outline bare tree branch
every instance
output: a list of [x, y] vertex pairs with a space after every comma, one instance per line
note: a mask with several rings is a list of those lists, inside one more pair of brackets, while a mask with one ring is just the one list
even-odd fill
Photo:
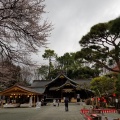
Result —
[[2, 57], [7, 58], [13, 61], [23, 62], [24, 64], [24, 55], [29, 56], [30, 53], [35, 53], [40, 49], [38, 48], [46, 46], [47, 42], [47, 38], [50, 36], [50, 32], [52, 29], [52, 25], [45, 20], [43, 20], [42, 16], [45, 12], [44, 10], [45, 6], [44, 4], [44, 0], [0, 0], [0, 53]]

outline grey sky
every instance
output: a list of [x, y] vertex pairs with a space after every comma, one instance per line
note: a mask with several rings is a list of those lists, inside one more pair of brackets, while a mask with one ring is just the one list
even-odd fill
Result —
[[[45, 9], [48, 13], [45, 14], [45, 15], [49, 21], [51, 21], [54, 26], [54, 28], [52, 32], [51, 31], [51, 35], [48, 39], [50, 44], [48, 45], [49, 49], [53, 50], [60, 56], [67, 52], [75, 52], [79, 50], [80, 50], [80, 46], [78, 42], [79, 42], [80, 38], [88, 32], [92, 26], [98, 23], [102, 22], [106, 22], [119, 16], [120, 14], [120, 0], [45, 0], [46, 7]], [[39, 61], [39, 63], [44, 63], [42, 60], [42, 54], [44, 54], [44, 49], [41, 48], [40, 51], [41, 51], [36, 57], [35, 55], [35, 59]]]

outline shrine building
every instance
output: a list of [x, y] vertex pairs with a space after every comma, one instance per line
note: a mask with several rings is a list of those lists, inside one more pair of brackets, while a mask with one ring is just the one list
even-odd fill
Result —
[[56, 78], [50, 81], [51, 80], [34, 80], [31, 86], [29, 87], [43, 94], [47, 101], [53, 101], [53, 99], [58, 99], [62, 102], [64, 101], [64, 97], [68, 97], [70, 102], [77, 102], [77, 99], [86, 99], [91, 97], [95, 95], [94, 94], [90, 89], [87, 89], [87, 86], [89, 86], [91, 80], [86, 79], [82, 80], [73, 80], [69, 78], [64, 74], [59, 74]]
[[60, 102], [64, 102], [64, 98], [66, 97], [69, 98], [69, 102], [78, 102], [81, 100], [83, 100], [94, 96], [94, 93], [89, 89], [90, 81], [92, 80], [73, 80], [69, 78], [64, 74], [60, 73], [55, 79], [51, 80], [34, 80], [31, 86], [25, 87], [19, 85], [15, 85], [0, 92], [1, 99], [3, 104], [2, 103], [3, 107], [29, 107], [36, 106], [36, 103], [42, 100], [43, 98], [46, 103], [49, 102], [53, 102], [54, 99], [58, 100], [58, 98]]

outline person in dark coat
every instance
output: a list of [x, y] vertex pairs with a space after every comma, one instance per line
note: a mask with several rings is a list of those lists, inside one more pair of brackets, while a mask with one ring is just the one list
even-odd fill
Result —
[[66, 96], [64, 101], [65, 105], [65, 111], [68, 111], [68, 103], [69, 101], [67, 97]]

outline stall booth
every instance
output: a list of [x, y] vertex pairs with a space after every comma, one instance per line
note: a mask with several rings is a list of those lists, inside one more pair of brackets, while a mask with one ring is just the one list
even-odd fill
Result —
[[42, 96], [42, 94], [38, 92], [33, 89], [26, 87], [24, 87], [19, 85], [15, 85], [11, 87], [2, 91], [1, 93], [0, 91], [1, 101], [0, 99], [1, 103], [1, 107], [31, 107], [36, 106], [36, 102], [39, 102], [41, 100]]

